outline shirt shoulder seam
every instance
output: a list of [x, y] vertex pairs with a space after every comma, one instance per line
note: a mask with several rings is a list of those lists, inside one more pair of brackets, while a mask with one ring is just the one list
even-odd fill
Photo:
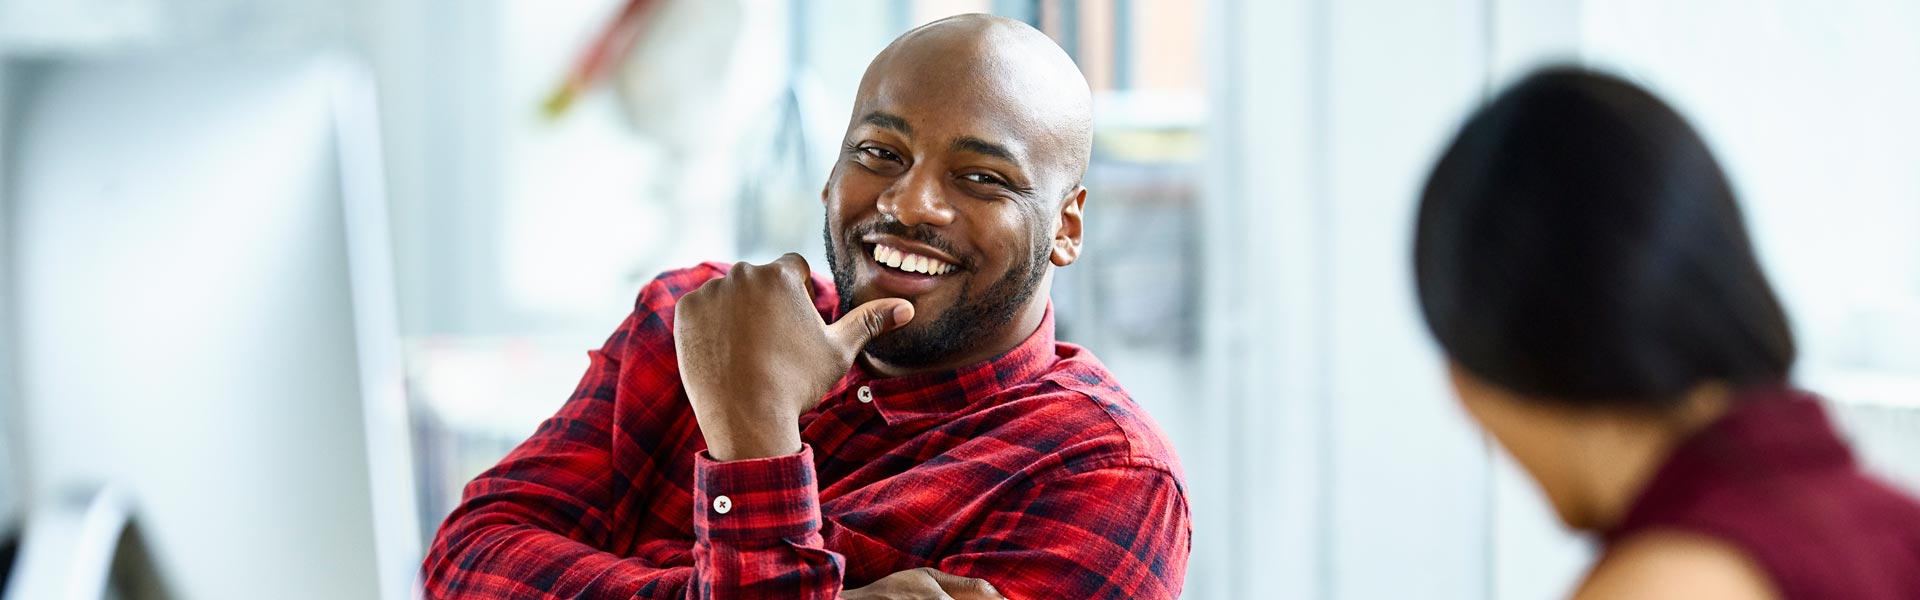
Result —
[[1039, 487], [1069, 476], [1111, 468], [1145, 468], [1163, 472], [1179, 481], [1175, 469], [1164, 461], [1137, 452], [1132, 433], [1119, 420], [1100, 398], [1076, 386], [1068, 386], [1054, 378], [1050, 378], [1057, 385], [1076, 394], [1084, 401], [1093, 404], [1111, 426], [1120, 443], [1118, 448], [1099, 451], [1088, 457], [1061, 461], [1059, 468], [1029, 478], [1030, 484]]

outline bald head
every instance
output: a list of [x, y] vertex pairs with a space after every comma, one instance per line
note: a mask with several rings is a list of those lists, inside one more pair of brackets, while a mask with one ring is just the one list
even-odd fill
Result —
[[1091, 100], [1088, 82], [1069, 56], [1046, 35], [1021, 21], [992, 15], [966, 14], [938, 20], [903, 34], [876, 56], [862, 77], [853, 117], [856, 123], [878, 106], [909, 100], [938, 99], [946, 108], [963, 108], [980, 121], [996, 121], [1013, 143], [1023, 146], [1036, 169], [1060, 170], [1067, 188], [1076, 188], [1090, 161], [1092, 130]]

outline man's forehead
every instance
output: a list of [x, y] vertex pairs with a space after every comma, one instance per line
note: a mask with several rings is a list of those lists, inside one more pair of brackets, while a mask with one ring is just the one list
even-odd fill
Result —
[[[933, 135], [943, 139], [927, 140], [944, 145], [969, 138], [997, 144], [1026, 162], [1064, 160], [1063, 165], [1084, 169], [1091, 135], [1090, 99], [1084, 78], [1059, 46], [1031, 27], [1002, 18], [973, 15], [944, 20], [907, 33], [875, 57], [861, 81], [849, 130], [868, 125], [893, 124], [895, 130], [914, 135], [916, 144]], [[876, 113], [890, 118], [868, 119]]]
[[988, 73], [912, 69], [870, 72], [856, 99], [849, 130], [866, 125], [884, 126], [912, 136], [915, 142], [949, 145], [969, 138], [986, 141], [1004, 147], [1015, 162], [1026, 163], [1059, 159], [1076, 161], [1073, 145], [1084, 144], [1085, 107], [1061, 102], [1057, 95], [1023, 93], [1019, 81], [995, 77]]
[[998, 98], [965, 89], [944, 90], [918, 85], [882, 85], [873, 94], [862, 97], [855, 108], [855, 126], [870, 125], [893, 130], [918, 141], [944, 143], [976, 139], [1004, 146], [1023, 157], [1029, 146], [1045, 143], [1051, 136], [1047, 125], [1012, 98]]

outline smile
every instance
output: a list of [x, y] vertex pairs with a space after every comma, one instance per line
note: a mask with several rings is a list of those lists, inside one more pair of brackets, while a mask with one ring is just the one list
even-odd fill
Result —
[[942, 275], [955, 269], [954, 265], [934, 258], [907, 252], [882, 244], [875, 244], [873, 250], [873, 258], [875, 262], [890, 268], [911, 273], [919, 273], [929, 275]]

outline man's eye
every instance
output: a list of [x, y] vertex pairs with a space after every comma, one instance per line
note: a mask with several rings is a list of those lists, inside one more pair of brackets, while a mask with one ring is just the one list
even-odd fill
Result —
[[893, 152], [884, 148], [872, 147], [866, 147], [861, 150], [870, 156], [883, 160], [892, 161], [899, 161], [899, 156]]
[[994, 176], [982, 173], [971, 173], [962, 176], [963, 178], [973, 182], [994, 185], [1004, 185], [1004, 182]]

